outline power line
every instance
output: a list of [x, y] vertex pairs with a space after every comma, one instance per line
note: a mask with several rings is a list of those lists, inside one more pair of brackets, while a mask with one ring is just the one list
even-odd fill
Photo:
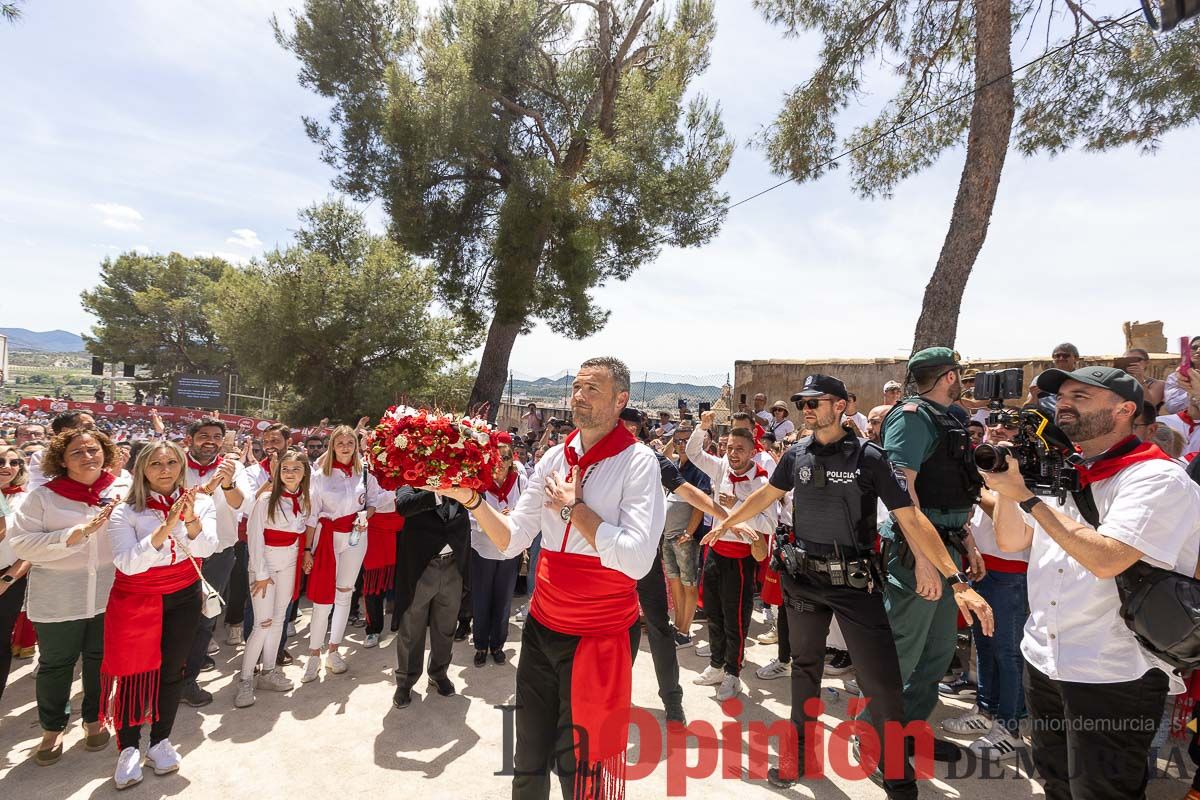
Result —
[[[811, 171], [819, 170], [948, 108], [1005, 79], [1063, 51], [1111, 27], [1119, 24], [1131, 17], [1141, 13], [1140, 8], [1128, 12], [1122, 16], [1095, 27], [1087, 33], [1075, 37], [1058, 47], [1054, 48], [1023, 64], [982, 84], [915, 117], [897, 124], [891, 128], [812, 167]], [[697, 226], [702, 226], [717, 219], [722, 215], [740, 206], [798, 180], [798, 177], [789, 177], [739, 200], [726, 207], [721, 211], [701, 220]], [[667, 241], [664, 235], [649, 245], [656, 246]], [[599, 262], [600, 265], [616, 260], [614, 256]]]

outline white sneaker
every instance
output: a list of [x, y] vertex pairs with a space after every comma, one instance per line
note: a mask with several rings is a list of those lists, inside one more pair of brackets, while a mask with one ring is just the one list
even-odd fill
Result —
[[180, 758], [175, 748], [168, 739], [164, 739], [146, 751], [147, 760], [156, 775], [165, 775], [178, 771], [180, 766]]
[[709, 657], [711, 654], [711, 648], [708, 642], [700, 643], [698, 642], [695, 647], [696, 655], [703, 657]]
[[364, 647], [369, 649], [377, 647], [379, 643], [379, 634], [367, 634], [365, 641]]
[[716, 695], [717, 701], [723, 701], [731, 698], [741, 693], [742, 685], [739, 677], [727, 674], [723, 679]]
[[709, 665], [700, 675], [693, 679], [693, 683], [697, 685], [709, 686], [713, 686], [721, 684], [726, 674], [723, 668], [716, 667]]
[[143, 780], [142, 759], [139, 749], [134, 746], [121, 750], [114, 775], [114, 782], [117, 789], [124, 789], [137, 784]]
[[206, 650], [206, 654], [210, 656], [214, 656], [220, 652], [220, 648], [219, 645], [215, 639], [210, 637], [210, 641]]
[[248, 679], [240, 679], [238, 682], [238, 688], [234, 700], [235, 707], [240, 708], [244, 708], [252, 706], [256, 701], [254, 693], [254, 684], [252, 680]]
[[778, 642], [778, 631], [776, 627], [773, 626], [767, 631], [755, 638], [757, 642], [764, 645], [775, 644]]
[[296, 634], [296, 626], [292, 621], [287, 624], [285, 635], [288, 637], [294, 637]]
[[266, 672], [261, 673], [257, 678], [257, 687], [268, 691], [285, 692], [291, 691], [294, 687], [293, 682], [284, 675], [281, 669], [277, 668]]
[[337, 650], [329, 652], [327, 658], [327, 667], [330, 672], [334, 674], [341, 674], [347, 672], [347, 665], [344, 659]]
[[233, 646], [244, 644], [242, 628], [240, 625], [235, 626], [231, 625], [226, 625], [226, 644]]
[[789, 674], [791, 665], [788, 663], [782, 662], [777, 659], [773, 659], [768, 664], [756, 670], [756, 676], [761, 679], [767, 680], [776, 679]]
[[764, 617], [767, 624], [773, 628], [776, 626], [775, 616], [773, 607], [767, 606], [764, 611]]
[[321, 666], [321, 657], [318, 653], [317, 655], [310, 655], [307, 661], [304, 673], [301, 679], [303, 683], [311, 682], [318, 678]]
[[977, 705], [962, 715], [944, 720], [941, 725], [944, 730], [950, 733], [958, 735], [981, 735], [990, 731], [993, 725], [992, 718], [980, 712]]
[[1017, 750], [1025, 746], [1021, 739], [1010, 734], [1004, 726], [998, 723], [994, 723], [990, 730], [984, 735], [969, 745], [968, 749], [977, 756], [993, 762], [1011, 759], [1017, 757]]

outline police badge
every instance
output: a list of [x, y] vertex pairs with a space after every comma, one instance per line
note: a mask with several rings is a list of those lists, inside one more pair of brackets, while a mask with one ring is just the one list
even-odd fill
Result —
[[806, 485], [812, 480], [812, 468], [809, 466], [803, 466], [799, 468], [797, 476], [800, 484]]

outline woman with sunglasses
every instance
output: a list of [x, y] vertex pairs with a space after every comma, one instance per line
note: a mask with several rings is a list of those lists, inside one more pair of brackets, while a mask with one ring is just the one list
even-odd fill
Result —
[[8, 645], [24, 602], [29, 562], [18, 558], [8, 541], [8, 534], [12, 529], [16, 509], [19, 505], [28, 479], [23, 456], [17, 448], [5, 445], [0, 447], [0, 699], [2, 699], [10, 669], [13, 652]]
[[108, 528], [110, 515], [130, 487], [127, 479], [116, 477], [107, 470], [117, 461], [116, 448], [104, 433], [84, 428], [64, 429], [52, 439], [41, 460], [40, 470], [48, 482], [30, 491], [19, 506], [8, 538], [17, 557], [32, 562], [28, 578], [27, 613], [36, 630], [39, 644], [39, 665], [36, 688], [39, 721], [44, 735], [34, 754], [35, 763], [44, 767], [56, 763], [62, 757], [64, 732], [69, 720], [73, 678], [77, 664], [82, 660], [82, 717], [87, 751], [104, 750], [110, 737], [99, 721], [105, 612], [115, 574]]
[[1166, 386], [1164, 381], [1147, 376], [1146, 369], [1149, 364], [1149, 355], [1146, 350], [1139, 348], [1131, 348], [1124, 353], [1125, 371], [1139, 382], [1143, 386], [1144, 399], [1157, 409], [1162, 405]]

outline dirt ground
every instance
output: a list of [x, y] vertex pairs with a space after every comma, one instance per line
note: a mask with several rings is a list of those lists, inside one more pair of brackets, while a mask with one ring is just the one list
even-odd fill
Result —
[[[450, 675], [459, 694], [443, 699], [420, 681], [411, 706], [401, 711], [392, 707], [393, 634], [385, 632], [380, 649], [363, 649], [363, 629], [352, 629], [346, 651], [350, 670], [341, 676], [323, 673], [319, 681], [300, 685], [302, 658], [286, 671], [298, 688], [285, 695], [259, 690], [257, 704], [245, 710], [233, 708], [234, 674], [240, 659], [237, 648], [222, 645], [215, 671], [202, 673], [201, 684], [216, 696], [213, 704], [199, 710], [181, 707], [172, 738], [184, 761], [179, 773], [157, 778], [148, 768], [143, 784], [120, 793], [129, 798], [169, 797], [219, 799], [302, 797], [364, 798], [410, 790], [431, 798], [496, 798], [510, 794], [510, 778], [495, 774], [503, 770], [504, 713], [494, 707], [512, 702], [521, 630], [512, 625], [506, 665], [472, 666], [470, 643], [456, 643]], [[18, 660], [0, 706], [0, 798], [105, 798], [117, 794], [111, 779], [116, 757], [115, 740], [104, 752], [85, 752], [77, 716], [73, 716], [60, 763], [40, 768], [29, 758], [40, 736], [34, 700], [33, 660]], [[689, 779], [681, 786], [687, 798], [760, 798], [790, 796], [835, 800], [884, 797], [883, 791], [867, 780], [849, 780], [835, 776], [802, 782], [783, 792], [750, 777], [744, 768], [717, 768], [710, 777]], [[1018, 799], [1043, 795], [1040, 787], [1009, 763], [1003, 768], [991, 767], [986, 778], [980, 765], [958, 764], [960, 774], [971, 769], [971, 776], [947, 778], [944, 765], [938, 765], [938, 777], [922, 783], [921, 798]], [[752, 671], [773, 658], [775, 645], [747, 647], [743, 723], [754, 720], [770, 723], [789, 715], [789, 679], [759, 680]], [[715, 689], [691, 684], [707, 662], [690, 648], [678, 651], [688, 721], [706, 720], [716, 726], [731, 721], [714, 701]], [[634, 668], [633, 700], [661, 725], [662, 711], [645, 636]], [[663, 758], [649, 776], [628, 783], [628, 799], [667, 797], [669, 773], [683, 775]], [[826, 726], [834, 727], [847, 716], [843, 679], [825, 679]], [[1188, 785], [1173, 777], [1152, 780], [1148, 795], [1152, 800], [1183, 799]], [[306, 643], [307, 612], [304, 608], [290, 652], [298, 656]], [[934, 722], [958, 713], [969, 704], [950, 701], [940, 704]], [[751, 636], [766, 630], [758, 613]], [[643, 749], [635, 734], [631, 758]], [[686, 763], [695, 765], [699, 757], [693, 748]], [[77, 712], [80, 698], [78, 681], [73, 701]]]

